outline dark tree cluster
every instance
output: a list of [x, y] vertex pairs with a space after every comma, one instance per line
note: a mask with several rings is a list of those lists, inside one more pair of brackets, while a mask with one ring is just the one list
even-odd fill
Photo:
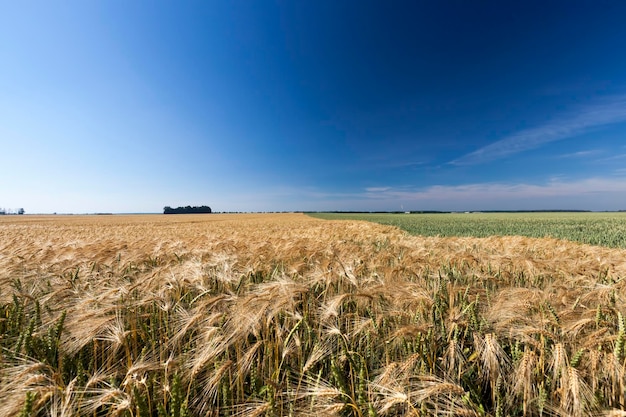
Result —
[[25, 214], [25, 212], [23, 208], [20, 208], [16, 210], [1, 208], [0, 209], [0, 215], [5, 215], [16, 214], [21, 215]]
[[173, 208], [167, 205], [164, 209], [164, 214], [187, 214], [208, 213], [212, 213], [210, 206], [190, 206]]

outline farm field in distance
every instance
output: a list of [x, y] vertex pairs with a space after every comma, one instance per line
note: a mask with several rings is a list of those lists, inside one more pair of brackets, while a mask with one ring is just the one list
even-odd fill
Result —
[[[597, 246], [572, 241], [582, 236], [620, 233], [626, 214], [532, 214], [385, 215], [379, 217], [418, 236], [387, 225], [347, 219], [346, 215], [322, 215], [330, 221], [302, 214], [128, 215], [96, 216], [0, 216], [0, 416], [442, 416], [551, 416], [626, 415], [626, 291], [626, 251], [618, 237], [598, 241]], [[542, 225], [558, 228], [560, 220], [570, 235], [536, 230], [536, 236], [491, 236], [494, 230], [531, 230]], [[485, 237], [446, 237], [454, 231], [481, 227]], [[512, 225], [497, 225], [501, 218], [511, 219]]]
[[365, 220], [398, 227], [414, 235], [435, 236], [462, 236], [485, 237], [499, 235], [538, 237], [548, 237], [570, 240], [593, 245], [621, 248], [626, 248], [626, 212], [546, 212], [494, 213], [472, 212], [470, 213], [330, 213], [312, 213], [311, 215], [318, 218], [339, 220], [340, 219]]

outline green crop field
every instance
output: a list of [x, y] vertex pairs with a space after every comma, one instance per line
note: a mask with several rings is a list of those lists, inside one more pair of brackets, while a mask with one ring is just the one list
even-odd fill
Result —
[[415, 235], [448, 237], [457, 236], [485, 237], [492, 236], [522, 236], [542, 238], [549, 237], [574, 241], [593, 245], [620, 248], [626, 248], [626, 213], [569, 213], [560, 212], [556, 213], [442, 213], [430, 214], [340, 213], [316, 213], [311, 215], [315, 217], [330, 220], [364, 220], [397, 227]]

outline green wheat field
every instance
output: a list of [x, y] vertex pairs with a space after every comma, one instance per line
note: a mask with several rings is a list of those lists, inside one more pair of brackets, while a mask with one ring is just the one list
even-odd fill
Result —
[[587, 244], [620, 248], [626, 248], [626, 212], [600, 213], [591, 212], [505, 213], [477, 213], [462, 213], [366, 214], [318, 213], [311, 215], [324, 219], [346, 219], [370, 221], [398, 227], [414, 235], [435, 236], [450, 236], [485, 237], [499, 235], [538, 237], [548, 237], [571, 240]]

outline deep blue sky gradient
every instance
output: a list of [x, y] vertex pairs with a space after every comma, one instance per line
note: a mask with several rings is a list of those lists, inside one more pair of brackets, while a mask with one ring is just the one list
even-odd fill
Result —
[[626, 2], [589, 2], [345, 1], [278, 2], [270, 1], [126, 2], [120, 1], [0, 2], [0, 208], [24, 207], [27, 212], [158, 212], [165, 206], [209, 204], [216, 211], [356, 210], [626, 209]]

